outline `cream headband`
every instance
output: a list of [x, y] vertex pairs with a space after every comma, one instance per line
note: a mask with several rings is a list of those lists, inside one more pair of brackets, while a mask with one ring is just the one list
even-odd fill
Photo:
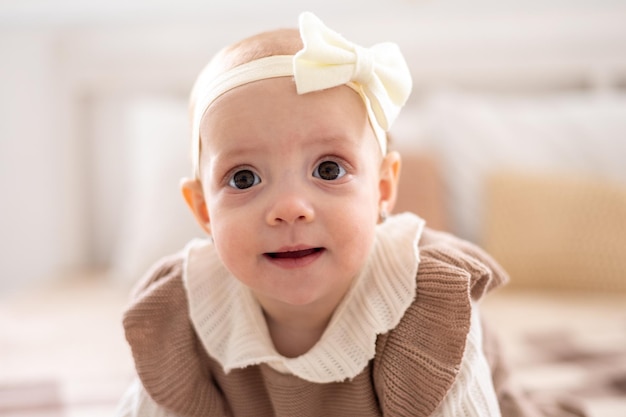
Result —
[[210, 65], [200, 74], [193, 89], [192, 99], [194, 111], [192, 117], [192, 155], [194, 175], [199, 178], [200, 138], [200, 122], [209, 105], [225, 92], [242, 85], [259, 80], [293, 75], [298, 95], [343, 85], [347, 85], [357, 91], [364, 101], [368, 112], [369, 119], [378, 140], [382, 153], [386, 154], [386, 134], [411, 93], [412, 81], [409, 69], [397, 45], [392, 43], [379, 43], [368, 49], [349, 42], [340, 35], [326, 27], [316, 16], [309, 12], [305, 12], [300, 15], [300, 33], [304, 46], [296, 55], [280, 55], [261, 58], [233, 68], [216, 76], [212, 73]]

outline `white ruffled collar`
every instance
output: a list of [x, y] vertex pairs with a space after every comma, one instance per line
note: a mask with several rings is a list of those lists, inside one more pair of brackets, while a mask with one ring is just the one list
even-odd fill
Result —
[[383, 334], [397, 326], [416, 294], [416, 277], [419, 260], [418, 242], [424, 227], [424, 220], [412, 214], [406, 213], [390, 217], [377, 227], [376, 238], [367, 264], [337, 309], [321, 339], [306, 354], [293, 358], [284, 357], [275, 350], [261, 309], [250, 290], [233, 277], [221, 262], [210, 240], [194, 240], [187, 247], [183, 277], [189, 302], [190, 318], [203, 345], [209, 354], [221, 364], [225, 372], [264, 363], [283, 373], [290, 373], [310, 382], [321, 383], [338, 382], [354, 378], [364, 369], [375, 354], [377, 335]]

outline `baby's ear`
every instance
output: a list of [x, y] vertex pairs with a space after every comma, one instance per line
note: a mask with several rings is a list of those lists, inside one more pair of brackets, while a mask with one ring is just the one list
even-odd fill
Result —
[[388, 214], [392, 212], [396, 202], [401, 165], [401, 158], [399, 153], [395, 151], [390, 151], [384, 158], [381, 164], [379, 186], [380, 197], [379, 206], [380, 210]]
[[201, 182], [197, 179], [183, 178], [180, 183], [181, 190], [184, 198], [194, 217], [201, 227], [207, 234], [211, 234], [210, 225], [210, 219]]

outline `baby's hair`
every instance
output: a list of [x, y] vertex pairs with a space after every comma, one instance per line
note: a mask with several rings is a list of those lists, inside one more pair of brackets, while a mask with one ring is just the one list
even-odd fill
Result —
[[252, 36], [242, 40], [223, 49], [217, 54], [216, 58], [220, 61], [223, 71], [226, 71], [235, 67], [258, 59], [276, 55], [293, 55], [303, 48], [303, 44], [298, 29], [277, 29]]
[[[222, 49], [213, 57], [204, 71], [210, 71], [213, 77], [215, 77], [236, 67], [261, 58], [278, 55], [293, 55], [303, 48], [303, 44], [297, 29], [278, 29], [257, 34], [244, 39]], [[191, 115], [193, 115], [196, 92], [192, 90], [191, 99]]]

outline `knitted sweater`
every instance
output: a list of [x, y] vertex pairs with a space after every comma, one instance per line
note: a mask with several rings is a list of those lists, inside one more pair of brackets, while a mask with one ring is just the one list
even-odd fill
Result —
[[507, 278], [498, 265], [477, 247], [448, 235], [426, 229], [419, 239], [419, 268], [416, 275], [415, 295], [393, 329], [376, 336], [373, 356], [355, 376], [342, 381], [322, 383], [308, 381], [268, 363], [260, 363], [225, 371], [222, 363], [208, 353], [190, 317], [188, 295], [184, 275], [184, 254], [165, 259], [152, 270], [140, 286], [124, 318], [127, 340], [131, 346], [140, 382], [125, 408], [128, 416], [319, 416], [498, 416], [501, 408], [505, 416], [534, 415], [503, 383], [494, 388], [493, 382], [504, 381], [501, 377], [492, 378], [492, 372], [500, 370], [496, 361], [488, 361], [484, 354], [482, 329], [474, 304], [487, 292], [503, 283]]

